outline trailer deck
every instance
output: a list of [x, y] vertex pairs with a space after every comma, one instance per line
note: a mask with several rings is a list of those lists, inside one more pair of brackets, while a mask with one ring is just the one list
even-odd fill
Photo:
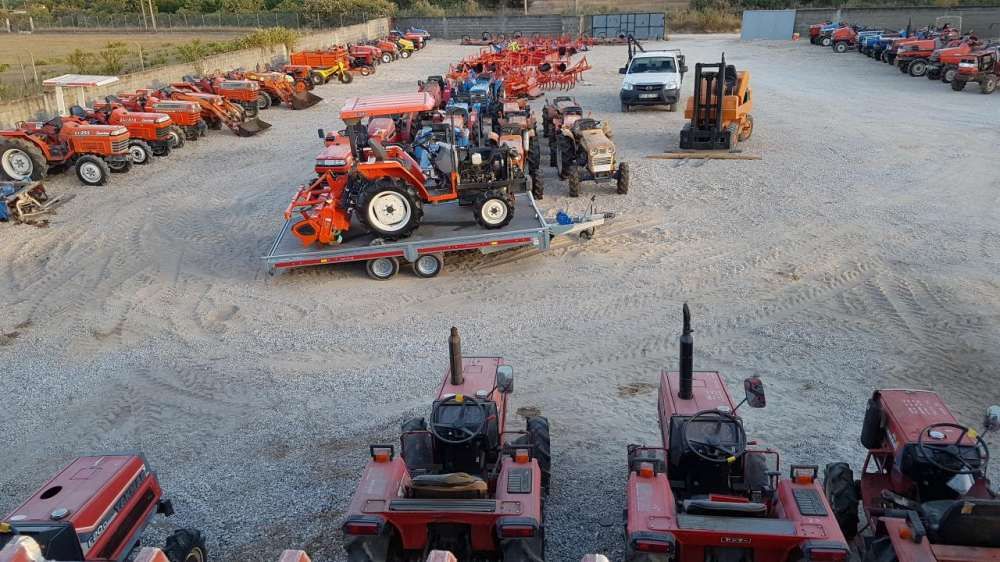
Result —
[[[305, 248], [291, 232], [295, 219], [287, 221], [283, 225], [264, 260], [270, 272], [303, 267], [359, 261], [368, 262], [368, 274], [377, 279], [389, 279], [398, 271], [400, 259], [425, 267], [414, 269], [421, 277], [432, 277], [439, 273], [444, 253], [468, 250], [479, 250], [486, 253], [527, 246], [533, 246], [545, 251], [553, 237], [572, 234], [592, 235], [595, 229], [613, 217], [613, 213], [596, 213], [592, 210], [578, 217], [571, 217], [572, 223], [547, 222], [538, 209], [529, 192], [515, 196], [514, 216], [507, 226], [494, 230], [486, 230], [477, 224], [469, 209], [452, 202], [425, 206], [423, 220], [412, 236], [398, 241], [385, 241], [366, 231], [364, 227], [355, 221], [342, 243], [329, 246], [313, 245]], [[421, 261], [424, 256], [433, 256]]]

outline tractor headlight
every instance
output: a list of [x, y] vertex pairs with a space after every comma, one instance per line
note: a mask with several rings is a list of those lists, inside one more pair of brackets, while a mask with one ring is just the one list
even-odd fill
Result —
[[328, 160], [319, 160], [318, 164], [322, 166], [326, 166], [337, 167], [346, 165], [346, 160], [340, 159], [330, 159]]
[[156, 117], [155, 123], [162, 123], [166, 122], [170, 119], [169, 116], [162, 116], [157, 118]]
[[630, 83], [623, 83], [622, 88], [623, 91], [631, 91], [634, 89], [634, 85]]

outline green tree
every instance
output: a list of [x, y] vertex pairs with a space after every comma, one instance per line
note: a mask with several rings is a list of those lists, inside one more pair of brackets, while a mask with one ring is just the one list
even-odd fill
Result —
[[264, 9], [264, 0], [222, 0], [222, 11], [231, 13], [233, 12], [248, 13], [263, 11]]
[[129, 54], [129, 50], [125, 43], [121, 42], [109, 42], [98, 54], [101, 64], [100, 69], [102, 73], [110, 75], [117, 75], [122, 73], [126, 67], [126, 60]]

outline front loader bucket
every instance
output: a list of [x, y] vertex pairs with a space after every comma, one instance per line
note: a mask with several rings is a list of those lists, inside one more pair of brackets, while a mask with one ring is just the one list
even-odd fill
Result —
[[238, 136], [245, 137], [253, 136], [272, 127], [272, 125], [256, 117], [247, 119], [239, 125], [235, 130]]
[[324, 99], [307, 91], [302, 92], [297, 92], [292, 95], [292, 109], [297, 110], [304, 109], [313, 106]]

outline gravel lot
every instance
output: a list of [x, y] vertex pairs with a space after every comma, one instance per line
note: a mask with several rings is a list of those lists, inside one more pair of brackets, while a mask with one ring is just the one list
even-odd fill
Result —
[[[625, 47], [603, 47], [587, 53], [594, 69], [573, 93], [597, 118], [611, 120], [620, 152], [633, 163], [632, 191], [625, 197], [602, 191], [597, 204], [622, 214], [591, 241], [563, 240], [551, 251], [451, 258], [443, 275], [429, 282], [404, 273], [389, 283], [369, 282], [361, 267], [325, 267], [268, 276], [260, 262], [279, 226], [294, 185], [307, 178], [320, 145], [314, 129], [338, 127], [337, 110], [346, 97], [415, 88], [416, 79], [441, 72], [467, 48], [436, 41], [424, 52], [347, 86], [319, 87], [325, 102], [305, 112], [271, 109], [263, 115], [275, 128], [250, 140], [220, 132], [98, 189], [82, 189], [71, 174], [51, 178], [50, 191], [78, 193], [46, 229], [2, 226], [0, 347], [5, 453], [0, 459], [0, 512], [11, 508], [76, 453], [141, 448], [158, 471], [179, 515], [153, 526], [153, 543], [177, 525], [203, 528], [216, 561], [275, 560], [282, 548], [304, 548], [318, 560], [342, 560], [339, 521], [367, 455], [367, 443], [394, 440], [401, 420], [426, 410], [446, 365], [448, 326], [461, 327], [466, 353], [503, 355], [516, 367], [515, 407], [541, 410], [553, 425], [554, 487], [548, 506], [548, 559], [577, 561], [585, 552], [603, 552], [620, 561], [626, 443], [656, 443], [655, 385], [661, 368], [675, 368], [681, 302], [691, 301], [696, 332], [696, 368], [723, 371], [736, 393], [743, 376], [761, 374], [767, 385], [769, 408], [747, 412], [748, 432], [782, 453], [784, 464], [864, 460], [857, 440], [866, 397], [874, 387], [915, 387], [939, 390], [963, 421], [978, 426], [987, 404], [1000, 402], [997, 373], [1000, 362], [1000, 187], [991, 155], [1000, 127], [1000, 99], [908, 76], [856, 54], [839, 56], [804, 42], [741, 43], [724, 35], [671, 40], [693, 62], [726, 59], [753, 72], [756, 131], [746, 150], [763, 155], [761, 161], [679, 161], [643, 159], [676, 145], [683, 114], [652, 110], [620, 115], [617, 95]], [[566, 187], [549, 172], [544, 208], [581, 210], [587, 201], [565, 197]]]

